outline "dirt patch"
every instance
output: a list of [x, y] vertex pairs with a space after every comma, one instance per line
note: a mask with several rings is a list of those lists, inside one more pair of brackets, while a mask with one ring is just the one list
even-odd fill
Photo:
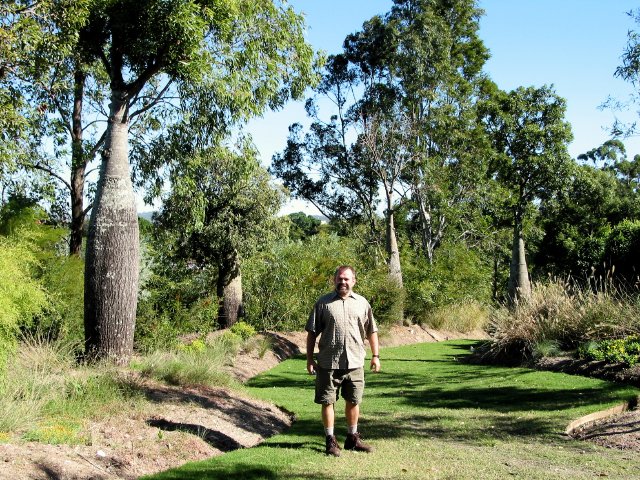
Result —
[[637, 409], [598, 421], [584, 427], [577, 429], [572, 436], [577, 439], [589, 441], [605, 447], [622, 449], [640, 451], [640, 410]]
[[250, 447], [290, 426], [293, 418], [270, 404], [242, 396], [236, 392], [221, 388], [184, 388], [168, 386], [146, 379], [140, 379], [138, 386], [152, 403], [152, 410], [139, 413], [132, 418], [117, 415], [90, 425], [90, 445], [49, 445], [33, 442], [0, 445], [0, 479], [133, 479], [183, 464], [189, 461], [201, 460], [240, 448]]
[[[239, 448], [251, 447], [289, 427], [293, 421], [291, 415], [268, 403], [246, 397], [235, 391], [221, 388], [186, 388], [169, 386], [146, 379], [130, 378], [152, 403], [152, 409], [131, 416], [115, 415], [103, 421], [91, 424], [89, 428], [90, 445], [49, 445], [33, 442], [14, 444], [0, 444], [0, 479], [40, 479], [83, 480], [132, 479], [176, 467], [190, 461], [198, 461]], [[239, 355], [230, 370], [240, 381], [244, 381], [294, 355], [305, 353], [307, 335], [303, 332], [288, 333], [267, 333], [273, 348], [262, 355], [256, 349]], [[580, 431], [581, 438], [607, 446], [640, 449], [640, 412], [632, 411]], [[487, 339], [483, 331], [464, 334], [426, 329], [419, 326], [395, 326], [379, 335], [382, 347], [464, 338]]]

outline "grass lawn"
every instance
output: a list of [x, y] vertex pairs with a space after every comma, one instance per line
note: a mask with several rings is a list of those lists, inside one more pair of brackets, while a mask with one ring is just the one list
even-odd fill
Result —
[[[565, 427], [575, 418], [609, 407], [639, 394], [640, 390], [603, 381], [556, 373], [460, 363], [456, 358], [467, 353], [472, 342], [455, 341], [381, 349], [383, 373], [368, 375], [359, 428], [365, 440], [377, 450], [371, 454], [344, 452], [340, 458], [326, 457], [319, 407], [313, 403], [313, 377], [307, 375], [303, 358], [290, 359], [250, 381], [247, 387], [251, 394], [270, 401], [296, 414], [297, 420], [290, 430], [250, 449], [235, 451], [203, 462], [193, 463], [148, 478], [167, 479], [432, 479], [489, 479], [508, 478], [533, 479], [640, 478], [640, 453], [603, 448], [564, 437]], [[346, 431], [342, 400], [337, 404], [336, 436], [342, 444]]]

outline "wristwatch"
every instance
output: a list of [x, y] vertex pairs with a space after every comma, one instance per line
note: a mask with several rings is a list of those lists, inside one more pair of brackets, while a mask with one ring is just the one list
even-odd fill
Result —
[[373, 354], [375, 355], [372, 355], [372, 357], [376, 357], [379, 358], [381, 357], [377, 354]]

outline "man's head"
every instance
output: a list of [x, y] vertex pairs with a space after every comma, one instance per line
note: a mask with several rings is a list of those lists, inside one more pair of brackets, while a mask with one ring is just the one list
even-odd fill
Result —
[[354, 286], [356, 282], [356, 275], [355, 271], [353, 267], [346, 265], [344, 265], [337, 268], [334, 277], [334, 283], [336, 291], [340, 297], [345, 298], [351, 293]]

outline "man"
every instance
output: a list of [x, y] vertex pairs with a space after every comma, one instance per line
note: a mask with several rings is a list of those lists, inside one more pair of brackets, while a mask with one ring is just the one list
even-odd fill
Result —
[[[380, 371], [379, 349], [377, 327], [368, 300], [352, 291], [356, 281], [356, 271], [350, 266], [339, 266], [334, 275], [335, 291], [321, 297], [314, 306], [306, 326], [307, 336], [307, 369], [310, 374], [316, 374], [315, 385], [315, 403], [322, 405], [322, 419], [325, 430], [327, 455], [340, 456], [341, 451], [334, 434], [334, 405], [341, 394], [345, 401], [345, 416], [347, 421], [348, 433], [343, 447], [348, 450], [371, 452], [372, 448], [363, 442], [358, 431], [359, 406], [363, 397], [364, 383], [365, 338], [368, 339], [372, 352], [370, 366], [375, 373]], [[317, 362], [314, 358], [315, 342], [319, 335]]]

